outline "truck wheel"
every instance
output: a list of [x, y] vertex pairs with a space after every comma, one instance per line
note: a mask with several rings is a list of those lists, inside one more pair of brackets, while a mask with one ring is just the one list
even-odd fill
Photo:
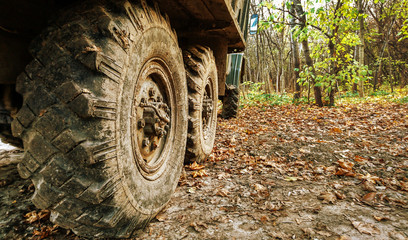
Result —
[[206, 159], [211, 152], [214, 144], [215, 138], [217, 115], [218, 85], [217, 71], [214, 57], [212, 52], [209, 48], [201, 46], [194, 46], [183, 51], [183, 54], [187, 77], [189, 108], [188, 129], [187, 146], [185, 159], [185, 163], [200, 162]]
[[227, 85], [225, 95], [223, 99], [223, 105], [222, 112], [221, 116], [226, 119], [233, 118], [237, 117], [239, 102], [239, 91], [237, 87], [232, 85]]
[[51, 210], [51, 221], [81, 236], [104, 238], [125, 238], [131, 236], [134, 230], [145, 226], [168, 202], [178, 183], [183, 163], [187, 134], [187, 87], [181, 51], [178, 46], [176, 34], [172, 31], [168, 20], [160, 14], [157, 6], [153, 8], [141, 1], [136, 4], [118, 1], [86, 1], [78, 7], [64, 13], [54, 27], [50, 27], [31, 44], [30, 51], [34, 58], [17, 80], [17, 90], [24, 96], [24, 103], [12, 125], [14, 135], [23, 139], [25, 153], [22, 161], [17, 167], [22, 178], [31, 178], [36, 189], [31, 201], [39, 208]]

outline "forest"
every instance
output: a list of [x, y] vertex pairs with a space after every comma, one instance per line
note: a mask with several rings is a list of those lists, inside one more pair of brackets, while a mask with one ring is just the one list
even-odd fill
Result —
[[344, 96], [366, 96], [391, 93], [402, 93], [406, 95], [406, 87], [408, 83], [408, 1], [404, 0], [309, 0], [277, 1], [260, 1], [256, 0], [251, 3], [251, 13], [259, 15], [260, 21], [257, 34], [251, 35], [248, 40], [248, 47], [245, 53], [248, 59], [245, 69], [242, 91], [244, 98], [250, 90], [262, 90], [265, 99], [272, 95], [293, 94], [293, 102], [301, 102], [314, 103], [320, 106], [327, 105], [332, 107], [335, 103], [335, 99]]

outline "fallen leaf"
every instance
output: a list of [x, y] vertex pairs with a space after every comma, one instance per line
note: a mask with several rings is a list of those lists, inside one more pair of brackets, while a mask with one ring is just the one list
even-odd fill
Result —
[[335, 194], [331, 192], [323, 192], [325, 193], [321, 193], [319, 197], [317, 198], [324, 201], [322, 202], [324, 203], [330, 203], [334, 204], [336, 202], [337, 198]]
[[230, 193], [228, 190], [224, 189], [218, 189], [217, 193], [216, 194], [217, 196], [228, 197], [228, 196]]
[[24, 215], [24, 216], [26, 219], [25, 221], [28, 223], [33, 223], [33, 222], [45, 219], [45, 220], [49, 218], [50, 214], [50, 211], [48, 210], [41, 210], [41, 211], [37, 213], [37, 211], [35, 210]]
[[343, 235], [339, 237], [335, 240], [351, 240], [351, 238], [347, 236]]
[[352, 221], [352, 225], [361, 233], [370, 235], [379, 234], [381, 233], [379, 229], [371, 224], [367, 223], [365, 223], [357, 221]]
[[346, 195], [340, 192], [336, 191], [333, 193], [336, 195], [337, 199], [342, 200], [346, 198]]
[[284, 209], [285, 208], [285, 204], [284, 203], [279, 201], [280, 202], [275, 203], [268, 201], [267, 201], [263, 204], [265, 205], [260, 208], [264, 210], [275, 211], [279, 211]]
[[353, 172], [342, 168], [339, 168], [335, 174], [335, 175], [340, 176], [346, 176], [353, 177], [357, 175]]
[[362, 201], [369, 202], [371, 202], [375, 200], [376, 192], [372, 192], [370, 193], [369, 193], [365, 195], [362, 197]]
[[357, 155], [354, 157], [354, 159], [357, 163], [358, 162], [362, 163], [367, 161], [369, 160], [365, 158]]
[[329, 132], [334, 133], [342, 133], [342, 130], [339, 128], [335, 127], [329, 130], [331, 131]]
[[254, 187], [256, 191], [261, 192], [267, 191], [268, 189], [264, 186], [260, 184], [255, 184]]
[[343, 159], [338, 160], [337, 162], [341, 168], [351, 171], [349, 170], [353, 170], [352, 169], [354, 165], [355, 164], [351, 162]]
[[160, 222], [164, 222], [167, 218], [167, 215], [164, 213], [158, 213], [160, 214], [156, 215], [156, 219]]
[[198, 162], [195, 162], [189, 165], [188, 166], [189, 170], [197, 171], [198, 170], [204, 169], [205, 167], [204, 165], [200, 165], [196, 163]]
[[377, 191], [374, 184], [371, 182], [366, 181], [364, 182], [363, 183], [363, 189], [371, 192], [375, 192]]
[[385, 216], [380, 216], [382, 217], [378, 216], [373, 216], [375, 220], [376, 220], [380, 222], [381, 221], [390, 220], [390, 218]]
[[392, 231], [393, 232], [389, 232], [388, 234], [391, 239], [396, 240], [407, 240], [407, 239], [406, 235], [400, 232]]
[[287, 177], [283, 180], [290, 182], [293, 182], [298, 180], [298, 178], [294, 177]]
[[208, 176], [208, 175], [204, 169], [197, 171], [193, 171], [192, 174], [193, 178], [200, 177]]
[[192, 187], [188, 189], [187, 192], [190, 193], [195, 193], [197, 189], [196, 187]]
[[303, 228], [302, 230], [305, 234], [310, 235], [314, 235], [315, 233], [313, 229], [311, 228]]
[[380, 180], [380, 178], [379, 177], [371, 175], [370, 173], [366, 173], [368, 174], [364, 176], [359, 176], [359, 179], [364, 180], [365, 180], [372, 183], [377, 183], [375, 182]]
[[267, 223], [265, 222], [269, 221], [269, 218], [265, 215], [262, 215], [260, 219], [260, 221], [263, 223]]
[[328, 232], [324, 231], [316, 231], [316, 233], [323, 236], [328, 237], [332, 236], [332, 234]]
[[24, 216], [26, 219], [25, 221], [28, 223], [32, 223], [40, 219], [39, 218], [39, 217], [35, 209], [34, 211], [32, 211], [24, 215]]
[[201, 228], [207, 229], [208, 228], [207, 224], [206, 224], [202, 222], [191, 222], [190, 225], [192, 227], [198, 232], [201, 232], [202, 230]]
[[408, 191], [408, 182], [404, 182], [402, 181], [400, 182], [401, 186], [401, 189], [404, 191]]

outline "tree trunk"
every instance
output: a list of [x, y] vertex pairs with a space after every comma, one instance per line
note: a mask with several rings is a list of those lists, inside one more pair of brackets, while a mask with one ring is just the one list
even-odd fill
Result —
[[378, 80], [381, 75], [383, 62], [383, 58], [385, 51], [386, 48], [388, 44], [391, 31], [397, 19], [398, 13], [395, 14], [390, 26], [389, 27], [385, 37], [385, 40], [381, 49], [378, 57], [379, 65], [375, 73], [374, 78], [373, 90], [375, 91], [377, 88]]
[[[300, 92], [301, 90], [300, 85], [298, 82], [299, 77], [300, 65], [299, 48], [298, 43], [293, 34], [294, 29], [296, 22], [295, 18], [293, 17], [292, 17], [290, 22], [291, 26], [290, 38], [291, 42], [292, 52], [292, 56], [294, 67], [294, 73], [295, 77], [294, 81], [295, 89], [294, 98], [293, 96], [295, 102], [296, 101], [301, 98], [300, 97]], [[295, 7], [292, 1], [292, 5], [290, 9], [290, 13], [295, 16]]]
[[[361, 67], [365, 65], [364, 52], [365, 48], [364, 33], [364, 19], [362, 15], [364, 14], [364, 1], [362, 0], [357, 0], [357, 4], [359, 12], [359, 32], [360, 44], [358, 47], [358, 59]], [[360, 97], [364, 97], [364, 79], [361, 79], [359, 82], [359, 95]], [[353, 87], [354, 89], [354, 84]]]
[[[300, 24], [302, 28], [306, 28], [306, 17], [300, 0], [293, 0], [293, 4], [294, 4], [297, 15], [300, 20]], [[312, 67], [314, 73], [313, 62], [313, 61], [310, 56], [310, 51], [307, 38], [302, 41], [302, 45], [304, 52], [306, 64], [310, 67]], [[316, 86], [314, 78], [313, 77], [311, 82], [313, 86], [316, 104], [320, 107], [324, 106], [323, 105], [322, 99], [321, 88], [317, 86]]]

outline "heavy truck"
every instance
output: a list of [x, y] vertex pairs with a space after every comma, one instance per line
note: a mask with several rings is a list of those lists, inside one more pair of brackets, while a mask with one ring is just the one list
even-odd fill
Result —
[[81, 236], [108, 238], [126, 238], [131, 236], [135, 229], [144, 228], [169, 200], [177, 185], [184, 162], [202, 161], [211, 153], [215, 138], [218, 98], [223, 99], [225, 108], [236, 108], [236, 89], [227, 85], [227, 71], [232, 73], [230, 84], [238, 81], [242, 58], [232, 57], [227, 66], [228, 54], [241, 52], [245, 49], [248, 20], [249, 0], [97, 0], [20, 0], [12, 1], [0, 0], [0, 135], [2, 140], [24, 149], [24, 154], [17, 168], [21, 177], [31, 179], [35, 188], [32, 200], [36, 207], [51, 210], [51, 221]]

